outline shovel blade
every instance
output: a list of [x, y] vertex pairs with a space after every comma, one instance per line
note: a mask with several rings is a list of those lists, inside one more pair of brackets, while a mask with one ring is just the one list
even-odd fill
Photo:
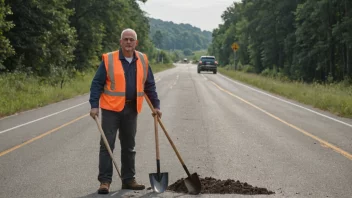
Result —
[[198, 194], [201, 192], [201, 183], [199, 177], [197, 173], [194, 173], [188, 177], [185, 180], [184, 178], [184, 182], [189, 194], [197, 195]]
[[166, 173], [159, 173], [161, 174], [155, 173], [150, 173], [149, 176], [151, 186], [154, 192], [161, 193], [165, 191], [167, 189], [168, 185], [168, 173], [164, 172]]

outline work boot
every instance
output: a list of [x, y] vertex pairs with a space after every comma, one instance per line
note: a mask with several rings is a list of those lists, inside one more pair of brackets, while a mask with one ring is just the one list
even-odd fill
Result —
[[108, 194], [109, 192], [110, 183], [106, 182], [102, 182], [100, 185], [99, 189], [98, 190], [98, 194]]
[[141, 184], [138, 184], [134, 178], [133, 180], [128, 183], [123, 183], [122, 185], [122, 189], [126, 189], [137, 190], [141, 190], [145, 189], [145, 186]]

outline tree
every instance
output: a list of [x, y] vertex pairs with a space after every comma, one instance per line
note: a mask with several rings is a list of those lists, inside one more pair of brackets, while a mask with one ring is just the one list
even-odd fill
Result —
[[351, 12], [352, 4], [349, 0], [319, 0], [315, 1], [299, 0], [263, 0], [259, 1], [253, 0], [242, 0], [242, 3], [235, 3], [226, 9], [221, 17], [225, 22], [212, 32], [213, 40], [207, 52], [218, 57], [219, 61], [222, 65], [227, 64], [231, 64], [233, 58], [231, 54], [230, 46], [232, 42], [238, 42], [241, 47], [237, 53], [242, 64], [248, 64], [252, 65], [257, 73], [267, 71], [275, 73], [280, 72], [294, 80], [303, 80], [307, 82], [318, 81], [324, 82], [339, 81], [347, 78], [351, 78], [351, 68], [352, 34], [351, 30], [352, 22]]
[[135, 0], [128, 1], [120, 0], [73, 0], [69, 3], [68, 7], [75, 10], [74, 14], [70, 19], [71, 25], [77, 30], [78, 38], [78, 44], [74, 54], [75, 54], [75, 64], [77, 69], [82, 70], [97, 66], [101, 60], [101, 54], [119, 49], [120, 45], [119, 42], [122, 29], [131, 28], [137, 31], [139, 44], [137, 49], [147, 53], [151, 53], [153, 47], [148, 37], [149, 29], [148, 21], [138, 4]]
[[183, 52], [185, 56], [189, 56], [193, 54], [192, 50], [188, 48], [187, 48], [183, 50]]
[[159, 29], [158, 31], [156, 31], [152, 38], [153, 42], [154, 43], [156, 47], [160, 49], [162, 47], [163, 39], [163, 35]]
[[11, 10], [10, 10], [9, 6], [5, 5], [5, 4], [4, 0], [0, 0], [0, 47], [1, 45], [0, 52], [0, 70], [5, 68], [4, 64], [3, 66], [3, 61], [8, 57], [14, 54], [14, 50], [11, 45], [9, 40], [4, 36], [4, 33], [8, 31], [13, 27], [13, 23], [5, 20], [6, 15], [12, 14]]
[[[211, 41], [211, 32], [207, 31], [202, 31], [198, 28], [187, 24], [176, 24], [172, 22], [163, 21], [159, 19], [148, 18], [150, 26], [150, 37], [155, 45], [159, 48], [169, 50], [173, 50], [178, 49], [182, 50], [186, 48], [193, 50], [207, 49]], [[162, 35], [161, 42], [154, 36], [159, 36]]]
[[[44, 77], [63, 76], [73, 74], [78, 70], [83, 71], [94, 66], [97, 66], [101, 60], [101, 54], [118, 49], [121, 31], [126, 28], [132, 28], [137, 31], [139, 43], [138, 50], [148, 53], [153, 53], [154, 47], [149, 38], [149, 27], [148, 20], [144, 13], [140, 8], [136, 0], [127, 1], [123, 0], [54, 0], [50, 1], [44, 0], [4, 0], [0, 0], [0, 41], [1, 45], [0, 58], [0, 65], [11, 72], [16, 70], [30, 72]], [[10, 30], [12, 22], [14, 27]], [[147, 0], [139, 0], [143, 3]]]
[[48, 76], [53, 72], [59, 69], [65, 69], [73, 66], [69, 63], [74, 59], [73, 53], [76, 43], [76, 38], [75, 29], [70, 27], [68, 17], [74, 12], [66, 7], [68, 0], [54, 1], [38, 0], [34, 1], [16, 0], [12, 0], [10, 1], [6, 1], [12, 10], [13, 14], [8, 16], [8, 20], [12, 20], [15, 26], [10, 31], [5, 34], [10, 41], [16, 53], [5, 61], [6, 68], [11, 71], [17, 69], [31, 71], [43, 76]]

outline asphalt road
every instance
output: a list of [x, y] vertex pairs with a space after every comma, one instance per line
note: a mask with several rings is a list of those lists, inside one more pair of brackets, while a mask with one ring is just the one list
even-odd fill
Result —
[[[191, 173], [196, 172], [202, 177], [213, 177], [217, 179], [234, 179], [255, 186], [268, 188], [276, 193], [274, 195], [253, 197], [352, 197], [352, 120], [337, 117], [328, 113], [291, 101], [278, 97], [229, 79], [219, 74], [205, 73], [197, 74], [195, 65], [187, 64], [179, 64], [175, 68], [156, 74], [157, 88], [161, 102], [164, 124]], [[102, 196], [95, 194], [99, 184], [97, 180], [98, 168], [99, 132], [93, 119], [88, 116], [89, 110], [88, 95], [83, 95], [75, 98], [5, 118], [0, 120], [0, 197], [32, 197], [188, 197], [188, 195], [167, 192], [157, 195], [150, 190], [138, 191], [120, 190], [121, 183], [115, 173], [110, 195]], [[144, 108], [138, 119], [136, 167], [138, 181], [150, 186], [148, 173], [156, 173], [153, 119], [148, 106], [145, 102]], [[160, 130], [161, 170], [169, 173], [169, 184], [187, 176], [161, 129]], [[252, 197], [238, 195], [200, 195], [199, 197]], [[114, 155], [119, 162], [120, 150], [117, 144]]]

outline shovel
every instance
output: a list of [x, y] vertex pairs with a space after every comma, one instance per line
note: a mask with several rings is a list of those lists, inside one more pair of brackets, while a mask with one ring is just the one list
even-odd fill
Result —
[[94, 119], [97, 124], [98, 128], [100, 132], [105, 145], [113, 162], [113, 163], [121, 181], [122, 181], [121, 175], [118, 168], [117, 164], [114, 158], [113, 159], [113, 155], [110, 147], [107, 140], [100, 123], [99, 123], [97, 115], [96, 117], [95, 115]]
[[158, 130], [158, 123], [157, 116], [159, 116], [155, 114], [154, 117], [155, 136], [156, 150], [156, 157], [157, 169], [157, 173], [150, 173], [149, 176], [150, 181], [152, 189], [156, 192], [158, 193], [162, 193], [163, 192], [167, 189], [168, 185], [168, 172], [160, 173], [160, 160], [159, 149]]
[[[201, 191], [201, 183], [199, 177], [197, 173], [194, 173], [191, 175], [186, 166], [179, 153], [170, 137], [167, 132], [159, 116], [156, 116], [160, 125], [164, 132], [171, 145], [177, 156], [184, 169], [187, 174], [188, 177], [185, 179], [184, 180], [185, 185], [187, 189], [190, 194], [199, 194]], [[144, 95], [146, 100], [150, 108], [154, 114], [156, 114], [150, 100], [149, 99], [145, 93]]]

